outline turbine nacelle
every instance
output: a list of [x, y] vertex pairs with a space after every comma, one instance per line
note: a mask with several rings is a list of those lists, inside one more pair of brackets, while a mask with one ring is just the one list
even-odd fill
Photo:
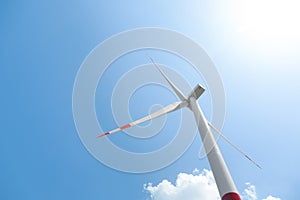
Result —
[[182, 108], [187, 107], [190, 109], [191, 109], [190, 104], [191, 99], [197, 100], [205, 91], [205, 89], [199, 84], [197, 84], [188, 96], [188, 98], [185, 98], [183, 95], [183, 98], [181, 98], [178, 96], [180, 99], [183, 99], [180, 104], [178, 108]]
[[188, 105], [186, 106], [190, 109], [191, 109], [190, 104], [191, 99], [197, 100], [205, 91], [205, 89], [199, 84], [197, 84], [189, 95], [187, 99]]
[[192, 92], [189, 94], [188, 99], [189, 101], [193, 96], [193, 98], [198, 99], [205, 91], [205, 89], [199, 84], [197, 84], [194, 88]]

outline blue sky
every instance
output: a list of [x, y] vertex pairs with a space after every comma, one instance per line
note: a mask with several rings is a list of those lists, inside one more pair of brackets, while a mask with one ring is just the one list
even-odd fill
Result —
[[[222, 3], [215, 1], [167, 1], [163, 2], [159, 1], [53, 1], [2, 1], [0, 8], [1, 80], [2, 102], [0, 153], [2, 160], [0, 167], [0, 199], [146, 199], [149, 195], [143, 188], [144, 184], [150, 182], [157, 184], [164, 179], [174, 182], [179, 172], [190, 173], [196, 168], [200, 169], [209, 168], [207, 160], [199, 160], [197, 156], [201, 144], [199, 136], [181, 158], [170, 166], [155, 172], [143, 174], [129, 174], [110, 169], [92, 157], [81, 143], [74, 124], [72, 112], [72, 90], [77, 71], [84, 59], [94, 47], [112, 35], [129, 29], [141, 27], [161, 27], [178, 31], [192, 38], [202, 46], [214, 62], [222, 78], [226, 94], [226, 118], [223, 133], [263, 166], [263, 170], [257, 169], [223, 141], [218, 142], [225, 158], [239, 191], [244, 191], [246, 181], [255, 185], [259, 199], [271, 195], [285, 199], [295, 199], [300, 177], [298, 172], [299, 156], [297, 149], [300, 138], [299, 117], [300, 107], [299, 103], [300, 27], [296, 22], [300, 15], [296, 12], [299, 5], [294, 1], [286, 1], [241, 3], [233, 0]], [[160, 89], [156, 98], [172, 102], [176, 98]], [[109, 123], [102, 126], [108, 129], [114, 128], [113, 119], [107, 119]], [[101, 85], [109, 95], [111, 85]], [[135, 98], [142, 99], [142, 93], [137, 93]], [[169, 120], [176, 120], [176, 114], [172, 114]], [[132, 105], [133, 114], [140, 118], [141, 113], [135, 113]], [[204, 107], [205, 114], [209, 116], [209, 109]], [[111, 140], [117, 142], [116, 134]], [[191, 80], [191, 84], [195, 84], [198, 80]], [[95, 98], [101, 98], [101, 94], [97, 94]], [[129, 142], [128, 149], [132, 147]]]

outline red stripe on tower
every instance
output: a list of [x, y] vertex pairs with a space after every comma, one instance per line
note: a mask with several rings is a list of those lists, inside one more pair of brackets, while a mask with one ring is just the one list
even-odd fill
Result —
[[129, 124], [125, 125], [119, 128], [122, 130], [130, 127], [132, 127], [130, 126], [132, 125]]
[[222, 198], [222, 200], [241, 200], [240, 196], [236, 193], [232, 192], [225, 194]]

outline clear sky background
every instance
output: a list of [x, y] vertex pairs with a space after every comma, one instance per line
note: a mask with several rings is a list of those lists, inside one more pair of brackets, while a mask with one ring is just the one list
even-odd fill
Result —
[[[116, 171], [105, 166], [91, 156], [81, 143], [73, 121], [72, 110], [72, 90], [76, 74], [83, 60], [96, 45], [111, 36], [125, 30], [141, 27], [161, 27], [178, 31], [192, 38], [205, 49], [214, 62], [223, 80], [226, 94], [226, 119], [223, 131], [231, 140], [254, 158], [262, 165], [263, 169], [259, 170], [224, 142], [219, 143], [229, 168], [240, 192], [246, 188], [245, 182], [251, 182], [256, 188], [258, 199], [262, 199], [270, 195], [286, 200], [295, 200], [298, 192], [300, 176], [298, 167], [300, 163], [299, 149], [300, 131], [299, 125], [300, 73], [300, 34], [299, 13], [300, 5], [295, 1], [222, 1], [163, 1], [35, 1], [2, 1], [0, 8], [1, 107], [0, 172], [0, 199], [148, 199], [149, 193], [144, 190], [144, 184], [151, 182], [156, 185], [164, 179], [174, 182], [180, 172], [191, 174], [196, 167], [200, 170], [210, 167], [206, 159], [199, 160], [197, 156], [201, 144], [199, 136], [184, 155], [177, 161], [167, 168], [151, 173], [136, 175]], [[115, 125], [110, 118], [111, 124], [103, 124], [103, 128], [112, 129]], [[170, 103], [176, 98], [170, 96]], [[136, 98], [141, 98], [141, 94], [137, 93]], [[207, 115], [210, 109], [204, 108]], [[107, 93], [111, 89], [107, 84]]]

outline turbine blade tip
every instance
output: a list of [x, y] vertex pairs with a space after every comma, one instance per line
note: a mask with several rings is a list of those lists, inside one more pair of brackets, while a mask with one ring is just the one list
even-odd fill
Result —
[[110, 134], [110, 132], [106, 132], [106, 133], [100, 135], [95, 138], [100, 138], [106, 136]]

